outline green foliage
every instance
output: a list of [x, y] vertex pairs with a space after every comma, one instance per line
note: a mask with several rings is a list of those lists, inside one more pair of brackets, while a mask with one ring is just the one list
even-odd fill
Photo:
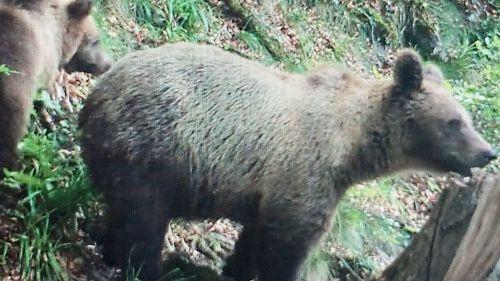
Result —
[[92, 199], [92, 194], [86, 169], [81, 158], [66, 154], [71, 152], [62, 149], [57, 139], [30, 133], [21, 144], [20, 148], [23, 156], [23, 162], [29, 164], [24, 170], [15, 172], [7, 172], [8, 176], [6, 180], [7, 185], [21, 189], [25, 187], [39, 197], [42, 202], [38, 204], [38, 210], [45, 212], [50, 212], [54, 215], [62, 216], [63, 217], [78, 212], [82, 206], [86, 206]]
[[258, 37], [254, 34], [250, 32], [244, 31], [242, 31], [237, 35], [239, 39], [246, 43], [249, 48], [251, 51], [259, 56], [262, 63], [270, 65], [271, 64], [276, 63], [272, 56], [269, 52], [261, 43]]
[[369, 38], [374, 42], [382, 41], [393, 42], [396, 36], [394, 27], [387, 20], [378, 10], [365, 3], [367, 1], [359, 0], [350, 1], [347, 5], [342, 1], [308, 0], [284, 0], [282, 2], [290, 6], [295, 7], [303, 5], [315, 10], [321, 19], [329, 23], [332, 27], [335, 26], [337, 30], [341, 30], [349, 34], [358, 33], [357, 36], [362, 35], [362, 39]]
[[128, 281], [140, 281], [139, 277], [140, 273], [140, 270], [137, 270], [129, 266], [126, 271], [125, 274], [125, 280]]
[[[398, 181], [394, 179], [384, 179], [361, 186], [357, 186], [348, 190], [344, 198], [338, 205], [334, 222], [334, 226], [323, 247], [317, 250], [309, 257], [304, 274], [304, 280], [330, 280], [334, 277], [338, 277], [340, 273], [344, 271], [350, 274], [360, 274], [367, 277], [380, 270], [380, 263], [374, 259], [374, 253], [381, 253], [389, 257], [395, 257], [408, 245], [413, 231], [404, 225], [406, 212], [405, 207], [396, 196], [396, 190], [398, 186]], [[397, 220], [381, 212], [375, 213], [366, 207], [374, 204], [393, 207], [403, 216]], [[340, 250], [342, 254], [338, 255], [336, 250]], [[334, 245], [335, 249], [328, 249]]]
[[497, 82], [500, 81], [500, 36], [497, 31], [492, 37], [487, 37], [480, 41], [479, 40], [468, 46], [458, 59], [450, 64], [446, 70], [456, 74], [456, 78], [452, 80], [452, 85], [456, 96], [460, 101], [472, 114], [476, 126], [490, 143], [494, 144], [497, 148], [500, 144], [500, 129], [498, 125], [500, 124], [500, 89]]
[[308, 261], [304, 267], [303, 272], [302, 280], [307, 281], [313, 281], [311, 280], [320, 281], [326, 281], [333, 280], [336, 275], [335, 269], [338, 267], [330, 255], [319, 249], [317, 249], [309, 256]]
[[131, 35], [123, 30], [112, 30], [112, 27], [108, 26], [106, 19], [107, 15], [106, 12], [109, 8], [106, 4], [101, 1], [96, 2], [97, 7], [93, 15], [100, 30], [100, 40], [101, 44], [108, 54], [110, 54], [114, 59], [119, 58], [130, 52], [135, 49], [139, 49], [139, 47], [134, 39]]
[[401, 230], [400, 223], [388, 217], [383, 216], [379, 214], [374, 214], [360, 208], [355, 205], [344, 200], [339, 205], [335, 222], [335, 230], [332, 235], [335, 242], [342, 246], [350, 255], [358, 257], [370, 254], [375, 248], [379, 248], [383, 250], [391, 256], [397, 254], [402, 246], [406, 245], [410, 237], [408, 233]]
[[4, 64], [0, 64], [0, 75], [7, 75], [7, 76], [12, 74], [13, 72], [14, 74], [14, 71]]
[[70, 241], [76, 237], [83, 219], [91, 217], [96, 213], [96, 198], [90, 185], [87, 170], [79, 153], [79, 149], [74, 139], [74, 134], [76, 130], [76, 117], [72, 117], [72, 122], [60, 122], [57, 132], [29, 133], [20, 145], [21, 162], [25, 165], [20, 171], [6, 171], [6, 177], [3, 181], [4, 186], [21, 191], [24, 197], [17, 202], [17, 208], [8, 215], [17, 219], [21, 225], [22, 232], [16, 235], [19, 249], [19, 265], [24, 280], [68, 280], [67, 274], [60, 264], [60, 256], [62, 252], [70, 249], [69, 245], [61, 241]]
[[[356, 35], [358, 41], [368, 39], [377, 47], [393, 47], [412, 46], [419, 50], [425, 57], [435, 56], [442, 59], [455, 58], [460, 51], [462, 46], [484, 37], [487, 32], [498, 27], [498, 18], [475, 14], [469, 14], [461, 9], [454, 1], [427, 1], [423, 0], [413, 1], [378, 1], [378, 7], [367, 4], [365, 0], [339, 1], [313, 0], [280, 0], [285, 6], [298, 7], [303, 6], [315, 10], [322, 20], [326, 20], [335, 31]], [[384, 6], [380, 8], [381, 2], [385, 2]]]
[[7, 265], [8, 261], [7, 253], [9, 252], [9, 244], [3, 241], [0, 241], [0, 267], [3, 267]]
[[[153, 4], [150, 0], [139, 0], [137, 1], [126, 1], [130, 8], [131, 14], [135, 19], [137, 23], [142, 24], [155, 24], [164, 19], [165, 19], [165, 15], [161, 9]], [[157, 15], [159, 19], [154, 20]]]
[[27, 164], [23, 170], [14, 172], [7, 171], [4, 184], [12, 188], [21, 190], [27, 195], [19, 201], [16, 209], [11, 215], [19, 220], [22, 224], [23, 232], [19, 235], [20, 251], [19, 261], [23, 278], [31, 280], [67, 280], [66, 274], [61, 268], [58, 257], [60, 253], [67, 246], [59, 242], [66, 235], [75, 236], [78, 229], [78, 225], [84, 217], [91, 216], [91, 212], [94, 208], [93, 203], [95, 199], [90, 188], [85, 167], [78, 157], [65, 155], [57, 141], [46, 136], [30, 133], [21, 145], [22, 162]]
[[49, 214], [38, 211], [35, 203], [37, 194], [29, 192], [28, 206], [32, 210], [23, 212], [22, 207], [16, 217], [24, 223], [24, 233], [19, 235], [20, 251], [19, 257], [21, 274], [23, 280], [35, 280], [39, 281], [48, 280], [69, 280], [67, 274], [63, 271], [59, 261], [59, 252], [65, 246], [51, 237], [54, 231], [54, 226], [51, 226], [49, 220]]
[[208, 5], [204, 1], [198, 0], [190, 0], [186, 1], [174, 0], [168, 0], [168, 7], [167, 11], [168, 19], [166, 23], [165, 28], [169, 37], [175, 40], [178, 39], [197, 39], [199, 34], [206, 34], [209, 30], [209, 15], [211, 11]]
[[205, 1], [199, 0], [170, 0], [160, 1], [144, 0], [136, 1], [126, 0], [126, 8], [131, 16], [140, 24], [148, 28], [154, 37], [160, 38], [165, 37], [170, 41], [188, 40], [193, 41], [198, 41], [202, 37], [208, 33], [212, 16], [212, 12], [210, 7]]

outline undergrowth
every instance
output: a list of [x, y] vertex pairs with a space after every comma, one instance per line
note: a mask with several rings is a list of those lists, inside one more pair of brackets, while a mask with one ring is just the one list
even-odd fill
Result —
[[497, 82], [500, 81], [500, 33], [498, 30], [496, 33], [481, 40], [476, 41], [467, 47], [467, 52], [464, 53], [457, 59], [456, 64], [449, 64], [458, 72], [458, 76], [464, 78], [456, 78], [451, 81], [456, 96], [460, 101], [471, 113], [476, 125], [488, 141], [498, 147], [500, 143], [500, 89]]
[[143, 0], [137, 1], [127, 0], [122, 2], [122, 11], [133, 19], [139, 24], [147, 28], [150, 32], [150, 36], [159, 39], [167, 40], [171, 42], [183, 40], [198, 41], [202, 39], [209, 31], [212, 14], [211, 8], [208, 3], [202, 0], [173, 0], [157, 1]]
[[[17, 222], [20, 231], [13, 236], [10, 241], [1, 241], [7, 255], [11, 251], [17, 251], [19, 271], [23, 280], [70, 280], [68, 275], [61, 262], [61, 256], [62, 252], [78, 251], [78, 244], [80, 240], [80, 232], [84, 220], [93, 217], [97, 211], [96, 197], [90, 185], [87, 170], [79, 153], [79, 148], [75, 140], [76, 126], [75, 116], [64, 116], [68, 118], [59, 123], [56, 131], [51, 132], [44, 130], [38, 122], [39, 118], [34, 112], [30, 131], [19, 146], [21, 162], [24, 167], [19, 171], [6, 171], [6, 177], [3, 181], [3, 188], [9, 188], [22, 196], [14, 210], [10, 210], [6, 213]], [[54, 102], [52, 108], [59, 108]]]

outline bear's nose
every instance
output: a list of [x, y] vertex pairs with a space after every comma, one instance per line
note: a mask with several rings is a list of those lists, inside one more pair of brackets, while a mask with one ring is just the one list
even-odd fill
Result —
[[491, 161], [496, 159], [497, 157], [496, 153], [494, 153], [496, 152], [492, 150], [489, 150], [482, 152], [482, 156], [484, 160], [488, 163]]
[[111, 60], [109, 58], [105, 63], [103, 67], [102, 68], [103, 73], [107, 71], [111, 68], [112, 64]]

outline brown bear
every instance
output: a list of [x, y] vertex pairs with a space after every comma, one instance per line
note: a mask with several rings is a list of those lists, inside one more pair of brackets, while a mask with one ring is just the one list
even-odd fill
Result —
[[226, 217], [241, 222], [244, 226], [232, 256], [224, 269], [224, 275], [246, 281], [256, 277], [262, 281], [299, 280], [301, 266], [309, 251], [330, 227], [335, 207], [347, 188], [355, 183], [404, 170], [453, 171], [469, 175], [471, 167], [485, 165], [496, 156], [492, 149], [473, 128], [470, 117], [445, 87], [442, 75], [435, 67], [425, 68], [419, 56], [411, 50], [403, 50], [397, 59], [393, 79], [366, 81], [341, 69], [333, 68], [322, 69], [303, 74], [285, 73], [210, 46], [179, 43], [130, 54], [115, 65], [100, 81], [92, 91], [80, 115], [83, 153], [95, 185], [103, 189], [109, 209], [108, 231], [104, 244], [104, 258], [116, 266], [132, 265], [140, 268], [144, 280], [154, 280], [160, 276], [160, 255], [167, 223], [173, 218], [197, 219]]
[[101, 74], [111, 67], [111, 62], [99, 45], [99, 33], [91, 16], [92, 0], [7, 0], [0, 2], [0, 65], [4, 65], [12, 71], [11, 75], [0, 74], [0, 179], [4, 168], [15, 169], [17, 165], [16, 146], [24, 135], [29, 111], [32, 105], [32, 96], [37, 89], [51, 86], [58, 70], [64, 68], [68, 71], [86, 71], [97, 74]]

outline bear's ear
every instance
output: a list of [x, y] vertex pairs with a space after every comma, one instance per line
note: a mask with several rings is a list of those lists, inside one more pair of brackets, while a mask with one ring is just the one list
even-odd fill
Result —
[[75, 0], [70, 4], [68, 6], [67, 11], [71, 19], [81, 19], [87, 16], [91, 13], [92, 5], [93, 7], [93, 0]]
[[445, 80], [443, 75], [441, 71], [437, 66], [433, 64], [428, 64], [430, 65], [426, 65], [424, 71], [424, 78], [432, 81], [439, 84], [442, 84], [444, 81]]
[[422, 87], [423, 75], [423, 65], [422, 61], [420, 57], [417, 53], [412, 50], [408, 49], [404, 49], [398, 54], [394, 70], [394, 81], [396, 85], [402, 92], [402, 94], [409, 95], [413, 91], [418, 90]]

